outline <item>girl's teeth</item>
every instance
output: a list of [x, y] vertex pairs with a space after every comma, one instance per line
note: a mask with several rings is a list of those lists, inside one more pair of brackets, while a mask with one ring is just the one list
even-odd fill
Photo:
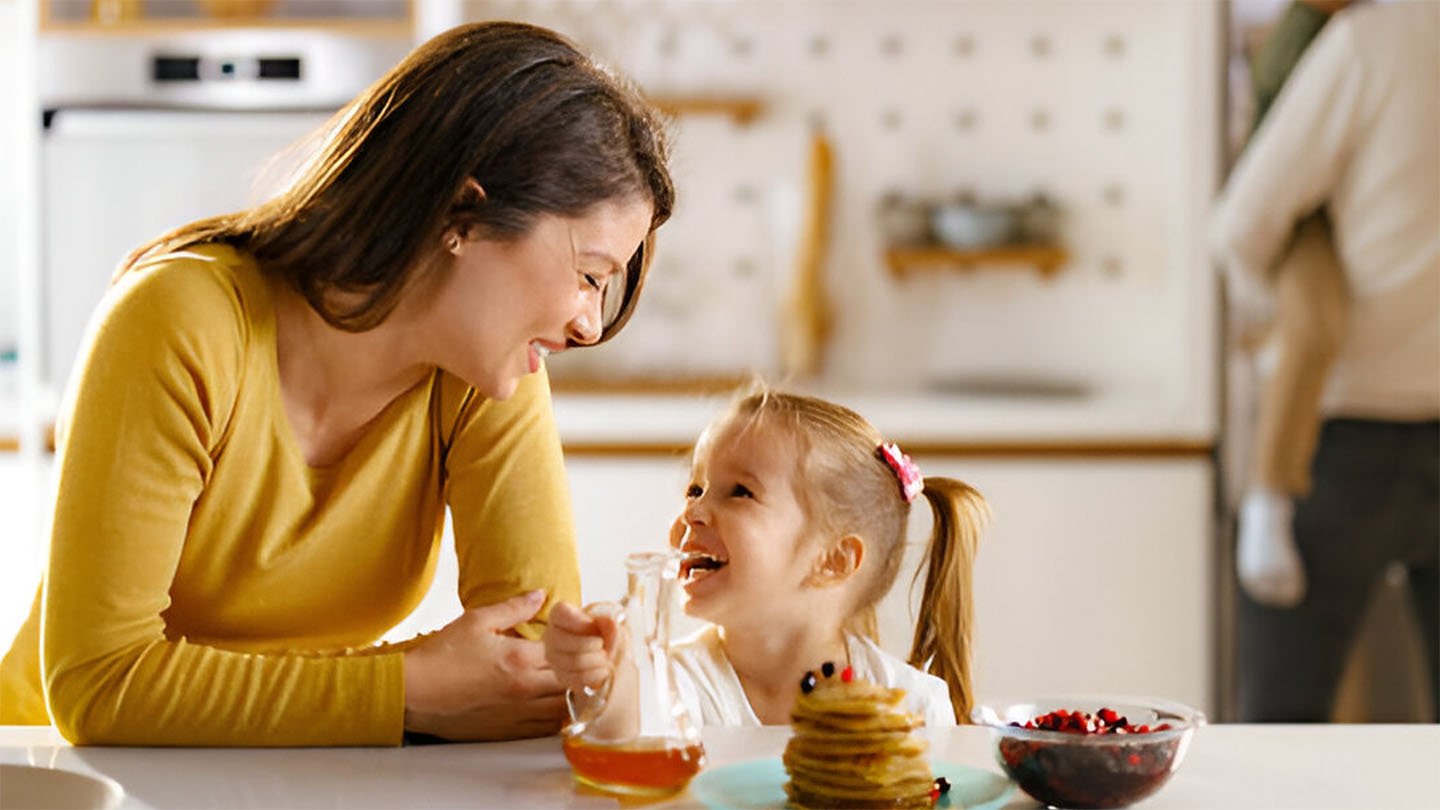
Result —
[[543, 359], [547, 357], [550, 351], [547, 347], [537, 344], [531, 343], [532, 347], [540, 358]]

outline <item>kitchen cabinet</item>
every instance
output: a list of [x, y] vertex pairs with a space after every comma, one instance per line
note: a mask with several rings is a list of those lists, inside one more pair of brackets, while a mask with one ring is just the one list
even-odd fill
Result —
[[[1211, 601], [1212, 467], [1207, 456], [1087, 458], [924, 456], [916, 458], [925, 474], [959, 477], [977, 487], [991, 504], [995, 516], [979, 551], [975, 576], [977, 629], [973, 673], [981, 699], [1043, 694], [1111, 693], [1162, 696], [1212, 711]], [[625, 592], [624, 553], [663, 545], [682, 504], [689, 463], [683, 455], [570, 455], [567, 462], [575, 509], [584, 601], [617, 599]], [[914, 621], [908, 585], [928, 538], [930, 511], [917, 501], [909, 533], [911, 543], [895, 589], [878, 609], [883, 647], [899, 656], [907, 653]], [[441, 555], [434, 588], [415, 615], [389, 637], [401, 638], [442, 625], [458, 612], [453, 553], [447, 548]]]
[[[975, 577], [977, 626], [974, 676], [981, 697], [1094, 692], [1164, 696], [1204, 708], [1210, 705], [1210, 611], [1211, 463], [1205, 458], [1085, 459], [925, 457], [916, 459], [925, 474], [954, 476], [975, 485], [989, 500], [995, 515], [978, 555]], [[613, 457], [569, 458], [586, 600], [618, 597], [624, 591], [623, 553], [664, 543], [681, 505], [689, 466], [684, 458]], [[910, 546], [895, 589], [879, 608], [883, 647], [898, 655], [907, 654], [914, 623], [907, 585], [923, 554], [930, 526], [930, 511], [917, 500], [909, 532]]]

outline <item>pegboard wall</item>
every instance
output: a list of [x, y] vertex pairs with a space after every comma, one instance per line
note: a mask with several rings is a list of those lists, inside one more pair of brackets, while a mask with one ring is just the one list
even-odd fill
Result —
[[[774, 374], [778, 365], [773, 322], [795, 266], [791, 256], [804, 188], [804, 133], [820, 125], [833, 143], [836, 173], [825, 277], [837, 328], [828, 346], [826, 380], [831, 386], [917, 390], [956, 376], [998, 374], [1084, 380], [1105, 387], [1157, 389], [1172, 397], [1213, 397], [1214, 285], [1204, 250], [1205, 220], [1217, 173], [1220, 27], [1216, 3], [1184, 0], [468, 0], [466, 19], [523, 19], [564, 31], [655, 94], [749, 94], [765, 104], [764, 115], [748, 128], [702, 116], [677, 121], [677, 177], [681, 196], [674, 221], [664, 228], [646, 299], [624, 337], [583, 359], [593, 367], [633, 371], [743, 367]], [[975, 273], [935, 272], [894, 279], [885, 272], [876, 205], [890, 191], [938, 199], [966, 192], [984, 201], [1020, 202], [1042, 192], [1064, 209], [1061, 240], [1072, 258], [1051, 281], [1024, 269], [987, 268]]]

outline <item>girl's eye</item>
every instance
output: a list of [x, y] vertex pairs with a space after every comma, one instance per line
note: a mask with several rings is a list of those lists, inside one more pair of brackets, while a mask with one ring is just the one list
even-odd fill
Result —
[[598, 278], [592, 274], [584, 273], [582, 275], [586, 283], [592, 288], [598, 291], [602, 288], [602, 285]]
[[687, 499], [693, 499], [701, 497], [703, 494], [703, 488], [695, 484], [691, 484], [686, 491], [686, 495]]
[[732, 491], [732, 497], [753, 498], [753, 493], [748, 488], [741, 484], [736, 484]]

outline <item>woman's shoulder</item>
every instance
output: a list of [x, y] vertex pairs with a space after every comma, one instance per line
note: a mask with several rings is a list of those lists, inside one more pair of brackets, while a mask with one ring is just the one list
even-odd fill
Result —
[[190, 324], [214, 327], [223, 322], [243, 319], [258, 308], [268, 309], [270, 303], [267, 285], [253, 257], [228, 245], [218, 244], [201, 244], [180, 251], [148, 257], [125, 271], [118, 277], [107, 295], [110, 305], [118, 309], [128, 308], [153, 313], [162, 311], [169, 323]]
[[444, 447], [454, 447], [467, 432], [483, 423], [515, 425], [531, 424], [538, 420], [548, 420], [553, 424], [548, 377], [543, 373], [534, 373], [523, 376], [512, 395], [504, 400], [489, 399], [457, 375], [440, 368], [434, 375], [431, 391], [431, 405]]

